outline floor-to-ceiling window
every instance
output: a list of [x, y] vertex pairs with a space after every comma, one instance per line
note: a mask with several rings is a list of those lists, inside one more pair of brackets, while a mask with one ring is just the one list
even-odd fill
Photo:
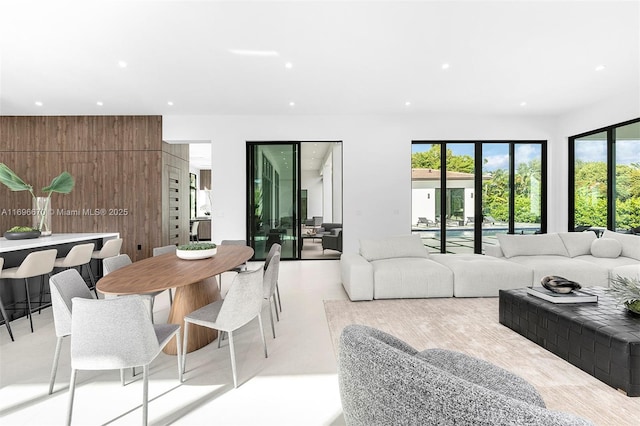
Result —
[[[274, 242], [282, 245], [282, 259], [339, 259], [342, 249], [342, 155], [341, 142], [294, 142], [247, 142], [247, 241], [255, 249], [254, 260], [263, 260]], [[328, 224], [327, 229], [323, 230], [321, 224]]]
[[497, 233], [527, 233], [546, 232], [545, 199], [545, 187], [546, 141], [477, 141], [431, 142], [415, 141], [412, 146], [412, 230], [420, 235], [426, 247], [433, 252], [470, 253], [482, 253], [482, 244], [494, 244]]
[[600, 229], [605, 228], [620, 231], [637, 230], [640, 226], [640, 118], [630, 121], [584, 133], [569, 138], [569, 230], [581, 230], [589, 228]]

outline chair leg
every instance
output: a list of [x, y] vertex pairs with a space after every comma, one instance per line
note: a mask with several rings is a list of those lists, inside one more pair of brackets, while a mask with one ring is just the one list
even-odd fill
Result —
[[279, 291], [279, 286], [277, 282], [276, 283], [276, 291], [278, 303], [280, 312], [282, 312], [281, 301], [281, 299]]
[[7, 315], [3, 304], [1, 298], [0, 299], [0, 312], [5, 322], [6, 327], [12, 341], [15, 341], [10, 327], [10, 323], [9, 318]]
[[273, 314], [271, 307], [271, 300], [270, 298], [266, 301], [268, 301], [268, 306], [270, 315], [270, 319], [271, 323], [272, 331], [274, 339], [276, 338], [275, 327], [274, 323]]
[[29, 291], [28, 280], [29, 279], [25, 278], [25, 288], [27, 300], [27, 313], [30, 323], [31, 332], [33, 333], [33, 328], [32, 315], [30, 297]]
[[124, 369], [120, 369], [120, 373], [121, 383], [122, 386], [125, 386], [125, 371]]
[[182, 358], [182, 374], [183, 376], [186, 371], [186, 363], [188, 342], [188, 338], [189, 322], [185, 321], [184, 324], [183, 330], [184, 334], [183, 338], [183, 342], [182, 351], [183, 349]]
[[59, 336], [57, 340], [54, 356], [50, 379], [49, 390], [49, 395], [52, 394], [56, 376], [58, 363], [62, 345], [63, 337]]
[[230, 355], [231, 361], [232, 371], [234, 384], [234, 388], [237, 388], [237, 378], [236, 367], [235, 354], [233, 338], [233, 333], [234, 332], [230, 331], [228, 332], [229, 338]]
[[264, 348], [265, 358], [268, 358], [267, 348], [265, 335], [264, 334], [263, 324], [261, 316], [261, 313], [258, 313], [258, 320], [262, 339]]
[[92, 289], [93, 289], [97, 299], [98, 297], [96, 287], [96, 281], [92, 271], [91, 264], [89, 263], [85, 265], [84, 265], [88, 271], [88, 274], [92, 285]]
[[72, 369], [71, 374], [69, 390], [69, 396], [67, 416], [67, 423], [66, 421], [67, 426], [70, 426], [71, 424], [73, 405], [74, 400], [75, 386], [77, 371], [76, 369]]
[[41, 276], [40, 277], [40, 288], [39, 297], [38, 314], [41, 314], [42, 305], [44, 293], [44, 275], [43, 275]]
[[143, 412], [143, 420], [142, 424], [145, 426], [148, 424], [148, 384], [149, 364], [143, 366], [143, 408], [142, 406]]
[[169, 292], [170, 306], [172, 306], [173, 302], [172, 289], [169, 289], [168, 292]]
[[175, 336], [176, 342], [177, 355], [178, 369], [178, 374], [179, 382], [182, 383], [183, 381], [182, 364], [183, 366], [182, 359], [182, 345], [180, 332], [179, 329]]
[[275, 313], [276, 313], [276, 318], [278, 322], [280, 321], [278, 307], [277, 305], [275, 293], [271, 296], [269, 304], [272, 300], [273, 301]]

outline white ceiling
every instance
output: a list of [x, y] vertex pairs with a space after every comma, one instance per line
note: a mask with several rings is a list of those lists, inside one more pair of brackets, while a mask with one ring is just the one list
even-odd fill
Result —
[[[0, 115], [183, 114], [375, 114], [446, 112], [478, 112], [486, 114], [560, 115], [619, 93], [637, 93], [640, 86], [640, 7], [638, 1], [364, 1], [74, 1], [0, 1]], [[230, 50], [272, 51], [276, 56], [242, 56]], [[118, 67], [118, 61], [126, 61], [127, 68]], [[601, 64], [605, 70], [594, 71]]]

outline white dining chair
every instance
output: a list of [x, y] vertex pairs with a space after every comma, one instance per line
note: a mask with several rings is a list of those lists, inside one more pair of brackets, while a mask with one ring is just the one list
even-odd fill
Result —
[[71, 332], [71, 373], [67, 419], [67, 425], [71, 423], [77, 374], [78, 370], [103, 370], [131, 368], [142, 365], [143, 380], [142, 423], [148, 425], [148, 385], [149, 365], [160, 353], [162, 349], [175, 337], [178, 350], [178, 378], [182, 383], [182, 374], [180, 326], [175, 324], [153, 325], [146, 306], [142, 297], [137, 294], [109, 299], [90, 300], [81, 298], [72, 298], [73, 310]]

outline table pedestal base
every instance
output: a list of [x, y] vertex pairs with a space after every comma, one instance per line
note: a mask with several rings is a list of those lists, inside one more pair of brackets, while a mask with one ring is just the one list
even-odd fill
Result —
[[[221, 298], [215, 277], [211, 277], [202, 281], [185, 286], [177, 287], [175, 293], [172, 307], [169, 315], [168, 322], [181, 325], [182, 329], [181, 336], [184, 337], [184, 317], [194, 311]], [[210, 343], [217, 338], [217, 330], [192, 324], [189, 325], [189, 343], [187, 348], [187, 352], [192, 352]], [[163, 350], [166, 354], [177, 355], [175, 340], [168, 343]]]

